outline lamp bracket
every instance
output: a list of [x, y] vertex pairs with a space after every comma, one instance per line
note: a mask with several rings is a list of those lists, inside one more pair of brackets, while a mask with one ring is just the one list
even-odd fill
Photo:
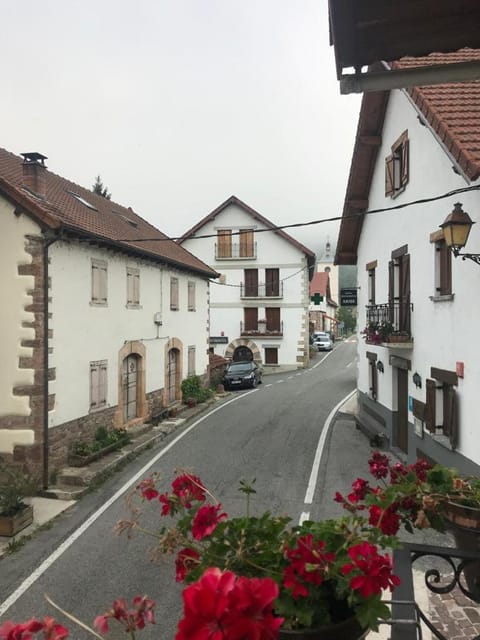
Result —
[[462, 253], [459, 252], [459, 251], [452, 248], [452, 251], [455, 257], [455, 258], [460, 257], [464, 260], [469, 259], [473, 261], [477, 264], [480, 265], [480, 254]]

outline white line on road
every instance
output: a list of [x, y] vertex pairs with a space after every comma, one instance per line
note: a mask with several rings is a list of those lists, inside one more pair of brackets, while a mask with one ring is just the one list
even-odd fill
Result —
[[300, 373], [296, 373], [296, 376], [301, 376], [302, 375], [301, 371]]
[[346, 365], [346, 368], [350, 367], [351, 365], [352, 367], [353, 361], [349, 363]]
[[295, 377], [292, 375], [287, 377], [289, 378], [287, 379], [292, 379]]
[[309, 520], [310, 514], [309, 512], [302, 512], [300, 516], [299, 523], [299, 525], [302, 525], [303, 522]]
[[330, 426], [338, 409], [356, 393], [356, 389], [355, 389], [338, 403], [331, 411], [327, 418], [322, 430], [318, 444], [306, 493], [304, 501], [305, 504], [312, 504], [314, 494], [318, 476], [319, 468], [326, 439]]
[[213, 414], [222, 409], [226, 406], [252, 393], [259, 391], [256, 389], [237, 396], [209, 412], [196, 421], [180, 434], [156, 455], [95, 512], [76, 530], [49, 556], [45, 559], [33, 573], [25, 580], [18, 587], [4, 602], [0, 604], [0, 618], [47, 570], [107, 509], [133, 485], [160, 459], [179, 441], [198, 425]]
[[314, 365], [311, 369], [315, 369], [316, 368], [321, 364], [322, 364], [324, 360], [330, 356], [333, 352], [333, 350], [332, 350], [326, 354], [319, 362]]
[[285, 381], [283, 380], [279, 380], [275, 382], [278, 384], [282, 383]]
[[272, 383], [265, 385], [265, 388], [268, 388], [273, 386], [273, 383]]

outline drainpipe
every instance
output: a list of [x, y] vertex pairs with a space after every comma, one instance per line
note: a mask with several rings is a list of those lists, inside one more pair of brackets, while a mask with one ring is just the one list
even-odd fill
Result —
[[49, 275], [48, 263], [49, 255], [49, 247], [60, 238], [57, 234], [51, 236], [48, 231], [44, 233], [43, 262], [44, 271], [43, 276], [43, 290], [44, 294], [43, 307], [43, 333], [44, 337], [43, 350], [44, 380], [43, 378], [43, 479], [43, 490], [48, 489], [49, 481], [49, 436], [48, 413], [49, 382], [48, 378], [49, 364], [49, 341], [48, 337], [49, 327], [49, 289], [48, 291]]

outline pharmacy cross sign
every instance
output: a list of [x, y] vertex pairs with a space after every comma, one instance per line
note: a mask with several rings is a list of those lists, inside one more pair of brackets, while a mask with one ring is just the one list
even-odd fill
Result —
[[310, 298], [312, 302], [316, 305], [319, 305], [323, 300], [323, 296], [321, 295], [317, 292]]

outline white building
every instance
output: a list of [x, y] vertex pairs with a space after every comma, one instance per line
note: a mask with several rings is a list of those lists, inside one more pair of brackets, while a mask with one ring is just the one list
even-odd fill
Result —
[[[480, 267], [469, 259], [454, 258], [446, 243], [442, 223], [459, 201], [474, 221], [480, 220], [480, 144], [480, 84], [472, 82], [364, 94], [336, 255], [337, 264], [358, 264], [358, 305], [360, 330], [369, 325], [368, 336], [359, 334], [359, 423], [369, 432], [382, 435], [399, 455], [410, 461], [420, 455], [477, 475], [480, 471], [480, 448], [477, 395], [480, 384], [480, 365], [476, 319], [480, 312], [480, 303], [477, 296]], [[406, 65], [462, 61], [469, 53], [435, 54], [433, 59], [402, 61]], [[465, 251], [480, 253], [480, 229], [474, 226]], [[386, 209], [383, 213], [364, 215], [364, 211]]]
[[208, 280], [216, 275], [214, 271], [129, 209], [47, 171], [42, 154], [25, 154], [24, 160], [0, 148], [0, 212], [2, 223], [0, 251], [5, 301], [0, 326], [6, 343], [0, 383], [0, 456], [41, 473], [46, 487], [53, 472], [66, 462], [69, 443], [93, 435], [98, 426], [131, 427], [181, 400], [181, 381], [190, 374], [206, 375], [208, 364]]
[[210, 285], [210, 347], [215, 353], [235, 360], [252, 359], [272, 368], [293, 369], [307, 365], [309, 354], [308, 329], [309, 281], [313, 274], [315, 256], [312, 252], [282, 230], [275, 230], [275, 225], [233, 195], [182, 236], [181, 244], [221, 274], [217, 283]]

